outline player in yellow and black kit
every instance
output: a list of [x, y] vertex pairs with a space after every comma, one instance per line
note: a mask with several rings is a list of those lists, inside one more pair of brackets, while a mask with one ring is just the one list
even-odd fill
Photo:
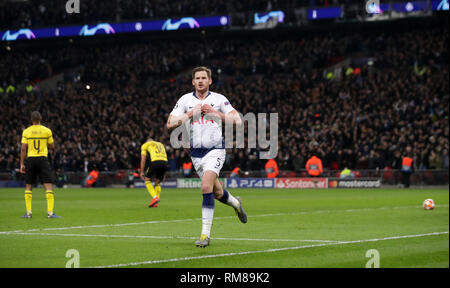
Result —
[[[167, 163], [167, 155], [163, 144], [159, 142], [155, 141], [151, 138], [148, 138], [146, 142], [141, 147], [141, 158], [140, 167], [141, 169], [140, 176], [145, 182], [146, 187], [152, 198], [152, 202], [147, 206], [157, 208], [160, 201], [161, 188], [160, 184], [163, 180], [168, 167]], [[151, 182], [153, 179], [155, 186], [154, 188]]]
[[46, 192], [47, 206], [47, 218], [61, 218], [53, 213], [54, 205], [54, 197], [52, 188], [53, 174], [48, 159], [48, 149], [54, 149], [54, 143], [51, 130], [44, 126], [40, 125], [42, 118], [38, 111], [31, 112], [31, 121], [33, 125], [23, 131], [21, 143], [20, 172], [25, 173], [26, 183], [25, 197], [26, 207], [26, 213], [23, 218], [32, 218], [32, 189], [35, 184], [38, 177], [39, 177], [44, 186]]

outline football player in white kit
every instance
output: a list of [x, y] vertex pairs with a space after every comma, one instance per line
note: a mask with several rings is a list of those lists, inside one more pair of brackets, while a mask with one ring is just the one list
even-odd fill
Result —
[[214, 198], [234, 208], [239, 219], [243, 223], [247, 223], [247, 216], [242, 206], [241, 198], [233, 196], [223, 188], [218, 179], [219, 174], [225, 160], [225, 146], [220, 123], [212, 119], [215, 117], [221, 118], [221, 123], [234, 123], [240, 126], [242, 122], [238, 112], [234, 109], [225, 96], [208, 90], [212, 83], [211, 70], [205, 67], [198, 67], [192, 70], [192, 81], [195, 91], [184, 95], [179, 99], [169, 116], [167, 123], [167, 128], [170, 132], [187, 121], [190, 121], [190, 152], [193, 165], [198, 174], [201, 179], [201, 188], [203, 196], [202, 211], [202, 232], [199, 240], [195, 243], [197, 247], [205, 247], [209, 245], [211, 228], [213, 219], [215, 203]]

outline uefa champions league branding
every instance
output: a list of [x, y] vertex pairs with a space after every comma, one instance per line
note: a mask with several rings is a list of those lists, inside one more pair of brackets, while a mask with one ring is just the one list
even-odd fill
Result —
[[[232, 120], [228, 121], [225, 117], [225, 130], [224, 137], [220, 137], [212, 139], [205, 133], [197, 133], [193, 134], [190, 126], [200, 121], [200, 117], [202, 117], [202, 123], [207, 123], [213, 121], [222, 127], [222, 120], [216, 115], [212, 114], [198, 115], [191, 121], [187, 121], [182, 125], [174, 129], [170, 135], [170, 141], [171, 145], [174, 149], [185, 148], [242, 148], [259, 148], [259, 159], [268, 159], [275, 158], [278, 153], [278, 113], [270, 113], [269, 116], [265, 113], [257, 113], [259, 114], [249, 113], [243, 116], [240, 112], [239, 114], [243, 124], [235, 127]], [[247, 122], [247, 131], [245, 132], [244, 122]], [[247, 143], [244, 142], [247, 137]], [[269, 137], [267, 138], [267, 132]]]
[[200, 24], [192, 17], [186, 17], [182, 18], [178, 21], [174, 21], [171, 19], [167, 19], [164, 23], [162, 29], [163, 30], [178, 30], [182, 24], [186, 24], [188, 25], [190, 29], [199, 28], [200, 26]]
[[7, 41], [12, 41], [16, 40], [21, 36], [22, 36], [26, 39], [35, 39], [36, 37], [32, 30], [28, 29], [21, 29], [14, 33], [13, 33], [9, 30], [8, 30], [3, 34], [2, 39], [2, 40]]

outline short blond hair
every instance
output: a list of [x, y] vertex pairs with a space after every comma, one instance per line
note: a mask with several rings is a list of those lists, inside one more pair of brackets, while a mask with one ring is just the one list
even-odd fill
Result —
[[212, 72], [211, 69], [208, 68], [204, 66], [200, 66], [195, 68], [192, 70], [192, 79], [194, 79], [197, 72], [204, 71], [206, 72], [209, 79], [211, 79]]

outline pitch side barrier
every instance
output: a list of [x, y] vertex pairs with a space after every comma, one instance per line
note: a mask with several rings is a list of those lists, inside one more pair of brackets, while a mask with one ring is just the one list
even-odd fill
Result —
[[[224, 188], [275, 188], [275, 179], [259, 178], [219, 178], [219, 182], [221, 183]], [[161, 184], [162, 188], [190, 188], [201, 189], [201, 179], [197, 178], [166, 178]], [[145, 183], [140, 179], [135, 179], [134, 182], [134, 188], [145, 188]]]
[[[400, 170], [363, 170], [355, 171], [356, 176], [353, 178], [339, 178], [339, 171], [324, 171], [324, 177], [314, 178], [309, 177], [305, 171], [301, 171], [296, 173], [292, 171], [280, 171], [281, 177], [270, 179], [265, 177], [264, 172], [258, 171], [249, 171], [250, 176], [241, 178], [230, 178], [231, 171], [222, 172], [225, 177], [219, 178], [224, 187], [232, 189], [237, 188], [278, 188], [280, 189], [291, 188], [301, 189], [306, 188], [376, 188], [390, 186], [400, 186], [402, 182], [402, 174]], [[106, 187], [129, 187], [144, 188], [145, 186], [142, 180], [138, 177], [133, 176], [133, 170], [116, 170], [118, 171], [100, 172], [99, 177], [99, 181]], [[448, 186], [448, 170], [416, 170], [411, 176], [411, 186]], [[166, 180], [161, 184], [167, 188], [201, 188], [200, 179], [195, 176], [192, 178], [184, 178], [181, 172], [168, 172]], [[0, 188], [21, 188], [25, 187], [25, 179], [24, 175], [15, 170], [14, 173], [10, 172], [0, 172]], [[82, 172], [66, 172], [63, 174], [65, 181], [61, 185], [79, 186], [83, 181], [87, 175]], [[55, 186], [58, 187], [58, 179], [61, 179], [55, 175]]]
[[381, 188], [382, 186], [382, 182], [381, 178], [361, 178], [357, 179], [333, 178], [328, 178], [328, 188]]
[[[382, 184], [381, 179], [377, 178], [341, 179], [343, 178], [323, 178], [319, 177], [317, 178], [246, 178], [219, 178], [220, 183], [222, 184], [224, 188], [234, 189], [243, 188], [251, 188], [262, 189], [266, 188], [289, 189], [317, 189], [340, 188], [381, 188]], [[165, 179], [161, 184], [163, 188], [201, 188], [201, 180], [198, 178], [174, 178], [172, 179]], [[134, 185], [135, 188], [145, 188], [144, 181], [140, 180], [135, 180]]]

